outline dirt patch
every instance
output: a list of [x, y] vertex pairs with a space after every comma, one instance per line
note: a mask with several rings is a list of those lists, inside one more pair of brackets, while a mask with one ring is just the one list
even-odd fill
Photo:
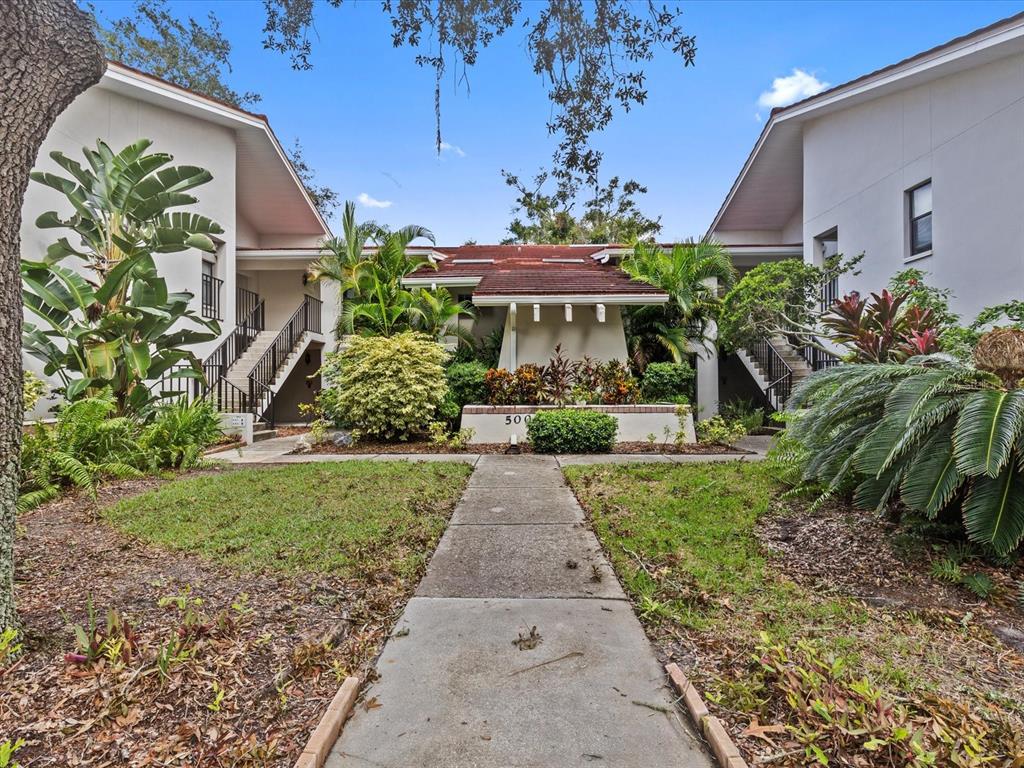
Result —
[[[24, 515], [18, 520], [16, 594], [26, 639], [24, 656], [0, 674], [0, 738], [23, 738], [27, 743], [14, 757], [28, 768], [48, 766], [290, 766], [346, 674], [369, 675], [376, 657], [414, 585], [384, 571], [349, 581], [320, 574], [291, 578], [273, 574], [240, 574], [191, 555], [159, 550], [129, 538], [96, 518], [96, 506], [85, 496], [67, 496]], [[87, 626], [89, 603], [104, 634], [110, 608], [124, 620], [116, 634], [131, 638], [106, 658], [85, 664], [68, 622]], [[148, 479], [105, 484], [98, 493], [101, 506], [155, 487], [166, 479]], [[235, 471], [212, 468], [203, 474]]]
[[[1015, 603], [1017, 583], [1024, 582], [1024, 562], [1013, 568], [996, 568], [975, 560], [964, 568], [987, 575], [996, 586], [992, 595], [984, 600], [962, 588], [936, 580], [930, 573], [931, 561], [928, 550], [919, 542], [902, 550], [895, 549], [892, 542], [900, 540], [901, 527], [874, 514], [853, 509], [840, 503], [825, 504], [812, 512], [803, 503], [794, 500], [787, 503], [787, 513], [763, 517], [755, 531], [774, 567], [799, 584], [820, 591], [839, 591], [875, 607], [943, 613], [959, 619], [970, 612], [972, 620], [981, 620], [991, 628], [1008, 627], [1024, 633], [1024, 616]], [[1009, 639], [1014, 633], [1004, 631], [1003, 635]]]

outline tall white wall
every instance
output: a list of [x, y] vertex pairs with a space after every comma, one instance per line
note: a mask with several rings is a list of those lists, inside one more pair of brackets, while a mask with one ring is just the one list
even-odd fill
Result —
[[[67, 175], [48, 155], [56, 149], [85, 165], [81, 150], [83, 146], [95, 147], [98, 138], [103, 138], [115, 153], [138, 138], [152, 139], [151, 151], [168, 152], [174, 156], [174, 164], [196, 165], [210, 170], [213, 180], [194, 191], [199, 200], [193, 209], [217, 221], [224, 229], [217, 273], [225, 282], [221, 299], [224, 318], [234, 318], [235, 230], [235, 135], [229, 129], [174, 112], [94, 86], [79, 97], [59, 116], [43, 144], [35, 165], [36, 169]], [[64, 218], [74, 212], [64, 197], [48, 187], [31, 181], [22, 208], [21, 253], [24, 259], [40, 259], [51, 242], [69, 234], [68, 230], [41, 230], [35, 227], [35, 219], [44, 211], [55, 210]], [[189, 290], [196, 296], [193, 303], [195, 312], [200, 313], [202, 253], [191, 250], [179, 253], [155, 255], [157, 266], [171, 291]], [[40, 374], [41, 364], [25, 355], [26, 367]], [[194, 348], [200, 356], [213, 349], [216, 341]], [[41, 403], [34, 416], [42, 416], [54, 401]], [[73, 232], [68, 240], [77, 245]], [[233, 324], [229, 321], [223, 324], [229, 329]], [[76, 260], [68, 259], [66, 263], [71, 266]]]
[[[806, 261], [814, 261], [814, 237], [837, 226], [840, 251], [848, 256], [865, 252], [860, 276], [843, 276], [839, 290], [879, 291], [893, 274], [911, 265], [929, 273], [928, 282], [954, 291], [953, 309], [969, 321], [982, 308], [1024, 295], [1024, 57], [1016, 55], [820, 118], [804, 126], [804, 186], [803, 237]], [[933, 255], [913, 260], [909, 256], [906, 190], [931, 177], [933, 197]]]

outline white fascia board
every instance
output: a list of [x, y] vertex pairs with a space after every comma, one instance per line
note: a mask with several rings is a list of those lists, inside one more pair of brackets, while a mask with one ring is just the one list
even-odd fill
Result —
[[754, 245], [732, 244], [724, 244], [723, 248], [731, 254], [738, 255], [773, 256], [787, 256], [802, 257], [803, 253], [803, 245]]
[[306, 260], [318, 258], [322, 253], [320, 249], [316, 248], [311, 248], [307, 249], [242, 249], [236, 250], [236, 258], [240, 260], [281, 259], [287, 259]]
[[332, 236], [332, 232], [309, 195], [304, 185], [298, 177], [292, 164], [267, 121], [241, 111], [184, 90], [170, 83], [120, 68], [114, 63], [108, 63], [104, 76], [112, 81], [136, 88], [178, 104], [193, 107], [225, 120], [260, 130], [271, 143], [281, 161], [287, 169], [295, 184], [312, 211], [326, 236]]
[[572, 304], [579, 305], [594, 305], [598, 304], [615, 305], [649, 305], [664, 304], [668, 302], [669, 298], [667, 294], [661, 294], [639, 295], [635, 294], [551, 295], [489, 295], [481, 296], [474, 294], [472, 298], [472, 303], [477, 306], [506, 306], [512, 303], [523, 304], [558, 305]]
[[435, 277], [417, 277], [413, 278], [407, 277], [402, 279], [402, 285], [412, 287], [429, 287], [433, 285], [448, 287], [474, 287], [481, 281], [482, 277], [462, 276], [439, 276]]

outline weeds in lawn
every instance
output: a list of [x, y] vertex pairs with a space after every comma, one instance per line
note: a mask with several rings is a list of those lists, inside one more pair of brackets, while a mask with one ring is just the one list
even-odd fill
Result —
[[754, 678], [787, 704], [782, 713], [789, 733], [802, 746], [806, 759], [827, 766], [831, 756], [841, 755], [852, 764], [879, 765], [919, 768], [940, 765], [966, 768], [994, 764], [996, 760], [1024, 754], [1024, 738], [1006, 719], [981, 713], [938, 697], [924, 697], [916, 702], [898, 702], [864, 676], [856, 675], [844, 658], [828, 654], [819, 642], [802, 640], [794, 644], [780, 644], [763, 634], [756, 649]]
[[[646, 629], [665, 657], [685, 665], [717, 715], [727, 721], [752, 765], [766, 762], [777, 766], [840, 765], [895, 768], [1010, 766], [1023, 749], [1019, 699], [1024, 687], [1023, 659], [993, 643], [979, 606], [970, 600], [954, 600], [922, 572], [910, 578], [910, 567], [876, 543], [891, 541], [885, 530], [865, 535], [870, 519], [846, 516], [837, 506], [810, 512], [800, 499], [782, 494], [772, 464], [732, 464], [568, 467], [566, 473]], [[951, 548], [933, 563], [934, 573], [965, 589], [992, 590], [967, 563], [979, 556], [972, 550]], [[918, 610], [906, 603], [923, 580], [933, 589]], [[914, 569], [928, 568], [918, 543]]]

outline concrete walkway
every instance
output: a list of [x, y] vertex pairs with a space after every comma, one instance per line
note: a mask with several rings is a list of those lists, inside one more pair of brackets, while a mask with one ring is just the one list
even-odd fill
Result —
[[620, 768], [711, 768], [713, 762], [675, 708], [659, 664], [594, 535], [583, 524], [583, 514], [553, 457], [481, 455], [465, 493], [419, 587], [377, 662], [379, 677], [363, 695], [374, 707], [358, 706], [326, 762], [327, 768], [568, 768], [594, 764]]
[[[481, 458], [481, 454], [468, 453], [456, 454], [424, 454], [420, 453], [402, 454], [292, 454], [299, 436], [289, 436], [262, 441], [249, 446], [209, 454], [205, 457], [210, 460], [236, 464], [271, 463], [303, 463], [325, 461], [373, 460], [452, 461], [474, 464]], [[738, 442], [738, 447], [753, 452], [749, 454], [616, 454], [562, 455], [555, 457], [560, 466], [576, 464], [636, 463], [669, 463], [717, 462], [738, 460], [755, 461], [763, 459], [771, 437], [749, 436]]]

